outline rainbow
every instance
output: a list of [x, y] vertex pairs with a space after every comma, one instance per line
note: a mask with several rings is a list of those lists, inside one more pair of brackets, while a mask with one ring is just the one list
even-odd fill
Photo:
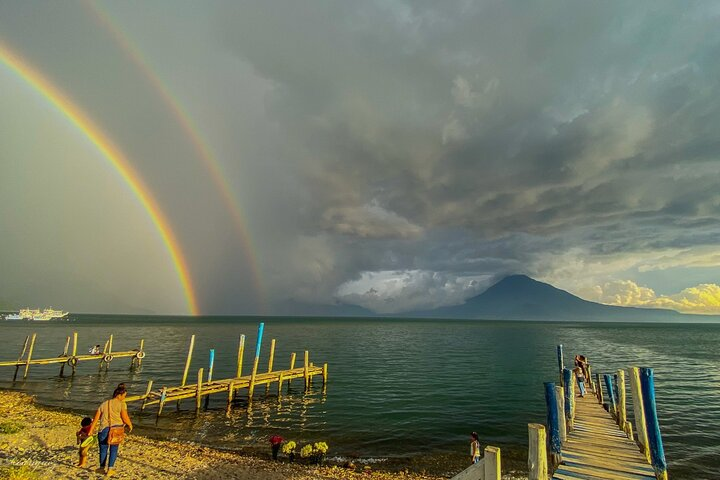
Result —
[[144, 76], [152, 87], [158, 94], [182, 130], [185, 136], [191, 143], [196, 155], [206, 168], [222, 199], [223, 203], [230, 214], [238, 236], [243, 255], [246, 260], [250, 270], [250, 276], [257, 300], [259, 310], [261, 314], [267, 313], [266, 301], [260, 273], [257, 264], [255, 251], [246, 225], [245, 216], [240, 207], [240, 202], [233, 193], [220, 164], [212, 153], [211, 149], [202, 137], [190, 116], [177, 97], [172, 94], [168, 86], [162, 82], [159, 76], [151, 67], [138, 48], [133, 45], [128, 38], [112, 20], [107, 12], [103, 11], [98, 3], [90, 1], [83, 1], [100, 26], [110, 34], [119, 48]]
[[130, 188], [149, 215], [170, 255], [186, 299], [188, 312], [194, 316], [198, 314], [197, 302], [187, 265], [179, 244], [167, 220], [153, 197], [136, 172], [120, 150], [114, 145], [77, 105], [73, 103], [39, 72], [26, 63], [23, 59], [0, 41], [0, 61], [54, 106], [58, 111], [87, 137], [111, 164]]

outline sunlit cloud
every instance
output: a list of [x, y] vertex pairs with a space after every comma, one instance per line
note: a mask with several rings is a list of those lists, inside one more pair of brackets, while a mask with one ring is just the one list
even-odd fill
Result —
[[585, 292], [585, 298], [609, 305], [650, 308], [660, 308], [676, 310], [682, 313], [720, 315], [720, 287], [716, 284], [702, 284], [684, 289], [680, 293], [669, 295], [657, 295], [653, 289], [639, 285], [629, 280], [618, 280], [597, 285]]

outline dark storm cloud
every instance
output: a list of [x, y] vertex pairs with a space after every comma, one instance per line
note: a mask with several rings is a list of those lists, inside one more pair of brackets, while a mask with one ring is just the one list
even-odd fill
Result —
[[[224, 45], [278, 86], [268, 99], [270, 114], [295, 146], [296, 159], [314, 198], [309, 218], [339, 244], [343, 236], [394, 236], [357, 215], [339, 215], [373, 203], [424, 231], [429, 237], [412, 241], [387, 241], [384, 248], [394, 253], [393, 268], [416, 268], [420, 264], [431, 270], [484, 273], [502, 272], [495, 259], [510, 269], [532, 270], [533, 258], [581, 245], [591, 255], [712, 244], [718, 200], [712, 188], [717, 178], [718, 68], [713, 58], [720, 44], [717, 7], [711, 3], [635, 2], [573, 3], [467, 2], [448, 4], [405, 2], [303, 2], [289, 2], [271, 11], [258, 3], [243, 4], [223, 14]], [[429, 232], [439, 228], [463, 233], [446, 244], [455, 248], [431, 245]], [[505, 243], [509, 238], [525, 238], [524, 246], [493, 255], [493, 242]], [[352, 253], [360, 270], [383, 270], [379, 263], [366, 261], [362, 246]], [[693, 233], [678, 223], [696, 219]], [[467, 252], [476, 249], [476, 264]]]
[[[602, 282], [657, 265], [703, 264], [700, 252], [717, 244], [720, 199], [716, 191], [719, 167], [720, 79], [720, 10], [714, 2], [530, 2], [508, 1], [414, 2], [250, 2], [149, 5], [141, 11], [130, 4], [103, 4], [145, 54], [203, 130], [245, 215], [268, 306], [288, 299], [330, 303], [341, 297], [389, 312], [418, 306], [424, 291], [435, 291], [427, 306], [459, 302], [492, 279], [511, 273], [525, 273], [571, 286], [578, 280]], [[144, 78], [83, 8], [2, 4], [3, 35], [49, 71], [114, 134], [159, 196], [186, 248], [206, 312], [258, 312], [250, 264], [219, 195], [186, 139]]]

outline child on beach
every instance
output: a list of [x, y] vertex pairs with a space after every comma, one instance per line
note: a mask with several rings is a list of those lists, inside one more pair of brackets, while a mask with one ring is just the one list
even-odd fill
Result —
[[471, 442], [470, 447], [471, 457], [472, 463], [475, 464], [479, 462], [481, 457], [480, 449], [480, 445], [479, 438], [477, 432], [471, 432]]
[[91, 433], [92, 419], [88, 417], [84, 417], [81, 422], [81, 428], [76, 433], [77, 444], [79, 445], [79, 462], [77, 466], [82, 468], [87, 467], [88, 451], [92, 443]]

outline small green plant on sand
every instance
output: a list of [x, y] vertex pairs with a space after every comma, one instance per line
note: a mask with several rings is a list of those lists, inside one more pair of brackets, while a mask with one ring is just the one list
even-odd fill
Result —
[[0, 480], [40, 480], [41, 476], [32, 467], [25, 465], [21, 466], [11, 466], [0, 470]]
[[24, 428], [21, 424], [14, 422], [0, 422], [0, 434], [12, 434], [20, 432]]

